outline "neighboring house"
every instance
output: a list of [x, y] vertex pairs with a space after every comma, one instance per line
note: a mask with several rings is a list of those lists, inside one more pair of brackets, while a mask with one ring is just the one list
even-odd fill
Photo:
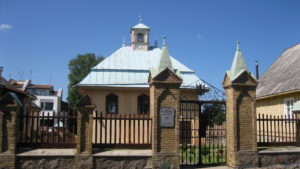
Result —
[[294, 112], [300, 112], [300, 50], [300, 43], [285, 50], [273, 64], [267, 70], [259, 80], [259, 82], [256, 93], [257, 93], [257, 100], [256, 104], [257, 108], [257, 113], [272, 115], [290, 115]]
[[[3, 67], [0, 67], [0, 99], [1, 104], [11, 99], [16, 101], [17, 104], [22, 107], [21, 113], [22, 112], [28, 112], [31, 110], [35, 110], [35, 111], [39, 110], [39, 106], [38, 108], [33, 102], [36, 98], [35, 96], [25, 91], [18, 89], [13, 86], [3, 77], [2, 78]], [[1, 110], [1, 105], [0, 108]]]
[[[59, 90], [55, 91], [52, 85], [41, 85], [33, 84], [32, 85], [31, 80], [20, 81], [10, 80], [10, 83], [15, 87], [21, 90], [23, 90], [38, 98], [33, 102], [41, 108], [40, 115], [41, 117], [44, 113], [45, 116], [57, 116], [58, 112], [62, 111], [61, 107], [62, 101], [62, 89], [57, 89]], [[45, 123], [48, 125], [52, 126], [53, 124], [57, 126], [57, 121], [53, 121], [53, 119], [47, 119]]]
[[157, 47], [157, 42], [154, 46], [150, 46], [150, 40], [149, 36], [150, 28], [141, 22], [131, 28], [131, 46], [126, 46], [123, 41], [122, 47], [117, 50], [100, 63], [91, 69], [91, 71], [77, 86], [82, 94], [87, 94], [91, 98], [99, 112], [115, 114], [131, 114], [136, 113], [141, 114], [145, 114], [149, 113], [149, 89], [148, 80], [150, 71], [153, 72], [158, 71], [160, 63], [164, 64], [166, 60], [170, 59], [170, 65], [177, 75], [182, 78], [181, 93], [181, 99], [190, 100], [198, 100], [198, 94], [195, 89], [197, 84], [205, 85], [197, 76], [194, 71], [189, 68], [169, 55], [166, 45], [164, 53], [161, 49]]

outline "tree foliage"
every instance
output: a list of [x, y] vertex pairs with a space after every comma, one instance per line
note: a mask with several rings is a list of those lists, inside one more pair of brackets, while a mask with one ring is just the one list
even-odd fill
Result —
[[224, 107], [226, 105], [220, 104], [205, 104], [202, 106], [201, 121], [200, 119], [201, 131], [203, 131], [200, 136], [205, 136], [206, 133], [205, 132], [207, 127], [209, 126], [213, 127], [215, 125], [221, 125], [225, 122], [226, 118], [225, 110]]
[[97, 56], [93, 53], [88, 53], [86, 54], [78, 54], [77, 57], [70, 60], [68, 66], [70, 71], [68, 77], [69, 81], [68, 90], [68, 95], [67, 99], [69, 104], [69, 108], [73, 109], [74, 110], [76, 109], [76, 105], [79, 100], [82, 96], [79, 92], [77, 87], [73, 87], [77, 84], [86, 76], [87, 76], [90, 71], [91, 68], [95, 66], [99, 63], [105, 58], [101, 56]]

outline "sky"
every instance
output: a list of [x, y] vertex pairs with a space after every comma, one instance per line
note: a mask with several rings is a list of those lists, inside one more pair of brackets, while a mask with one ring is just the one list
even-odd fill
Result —
[[259, 61], [261, 76], [284, 50], [300, 42], [300, 0], [294, 0], [168, 0], [85, 0], [28, 0], [24, 1], [10, 0], [0, 0], [0, 66], [4, 67], [3, 76], [7, 79], [12, 78], [18, 80], [31, 79], [33, 84], [53, 84], [55, 89], [64, 88], [64, 100], [67, 96], [68, 76], [68, 62], [78, 54], [94, 53], [99, 56], [107, 57], [121, 47], [123, 36], [126, 40], [126, 44], [130, 45], [129, 32], [131, 27], [138, 23], [138, 15], [142, 16], [144, 24], [151, 27], [150, 38], [152, 44], [156, 37], [161, 48], [163, 36], [166, 36], [169, 53], [175, 58], [194, 71], [200, 78], [221, 89], [225, 71], [230, 69], [236, 49], [236, 40], [240, 41], [242, 51], [248, 66], [249, 71], [255, 73], [255, 60]]

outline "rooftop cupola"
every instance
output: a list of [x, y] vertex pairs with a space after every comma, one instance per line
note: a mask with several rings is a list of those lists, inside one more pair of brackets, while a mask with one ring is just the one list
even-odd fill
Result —
[[147, 51], [149, 48], [149, 37], [150, 27], [149, 27], [142, 23], [142, 18], [143, 17], [139, 16], [139, 23], [131, 28], [131, 45], [134, 51], [135, 50], [142, 50]]

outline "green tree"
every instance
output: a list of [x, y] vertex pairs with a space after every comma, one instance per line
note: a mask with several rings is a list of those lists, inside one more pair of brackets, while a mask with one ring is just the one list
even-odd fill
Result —
[[76, 58], [71, 59], [68, 65], [69, 66], [69, 70], [70, 72], [68, 76], [69, 81], [68, 90], [68, 95], [67, 99], [69, 104], [69, 108], [74, 110], [76, 109], [76, 105], [79, 100], [82, 96], [79, 92], [77, 88], [73, 86], [77, 84], [86, 76], [87, 76], [90, 71], [91, 68], [95, 66], [99, 63], [105, 58], [101, 56], [97, 56], [93, 53], [88, 53], [86, 54], [78, 54]]
[[201, 136], [205, 136], [207, 127], [209, 126], [213, 127], [215, 125], [221, 125], [225, 122], [226, 118], [225, 109], [224, 104], [216, 103], [214, 104], [205, 104], [202, 106], [202, 110], [200, 122], [201, 128]]

